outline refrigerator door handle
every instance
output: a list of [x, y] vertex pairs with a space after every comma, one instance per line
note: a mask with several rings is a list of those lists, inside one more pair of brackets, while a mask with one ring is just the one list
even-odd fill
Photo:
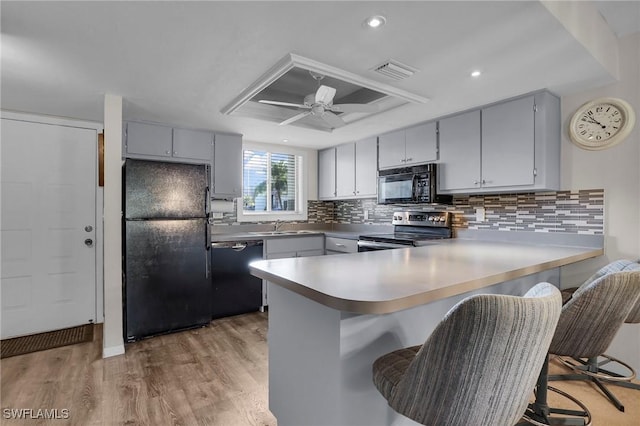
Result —
[[205, 245], [206, 251], [209, 251], [211, 247], [211, 242], [209, 236], [209, 226], [210, 226], [208, 221], [205, 221]]
[[205, 251], [205, 257], [206, 267], [205, 278], [208, 279], [210, 278], [211, 274], [211, 265], [210, 258], [211, 252], [212, 251], [209, 250]]
[[210, 212], [211, 208], [210, 195], [210, 190], [209, 186], [207, 186], [205, 192], [205, 214], [208, 219]]

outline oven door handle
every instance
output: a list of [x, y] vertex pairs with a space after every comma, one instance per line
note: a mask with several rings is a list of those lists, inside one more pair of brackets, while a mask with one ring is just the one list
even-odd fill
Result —
[[412, 247], [411, 245], [403, 244], [387, 243], [371, 241], [367, 241], [359, 240], [357, 243], [357, 247], [378, 249], [380, 250], [387, 249], [404, 248], [408, 248]]

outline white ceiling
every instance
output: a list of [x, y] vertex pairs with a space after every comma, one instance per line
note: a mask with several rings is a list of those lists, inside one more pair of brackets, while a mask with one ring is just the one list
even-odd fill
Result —
[[[105, 92], [124, 97], [124, 119], [162, 122], [180, 126], [241, 133], [250, 141], [281, 143], [318, 148], [365, 137], [543, 88], [564, 95], [616, 81], [607, 67], [603, 66], [540, 1], [462, 2], [406, 1], [338, 2], [313, 1], [95, 2], [16, 2], [0, 1], [1, 24], [1, 108], [62, 116], [102, 122]], [[287, 53], [294, 53], [430, 99], [426, 104], [408, 104], [355, 122], [330, 133], [233, 115], [227, 116], [219, 112]], [[578, 7], [598, 7], [614, 35], [623, 36], [640, 31], [640, 2], [579, 2]], [[398, 83], [370, 70], [389, 58], [420, 69], [415, 75]], [[376, 30], [365, 29], [362, 24], [366, 16], [384, 14], [388, 24]], [[478, 80], [468, 76], [474, 68], [484, 72]]]

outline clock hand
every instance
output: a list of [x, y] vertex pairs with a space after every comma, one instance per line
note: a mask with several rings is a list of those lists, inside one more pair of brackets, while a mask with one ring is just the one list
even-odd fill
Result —
[[607, 127], [601, 123], [593, 118], [593, 117], [588, 116], [590, 117], [586, 117], [590, 120], [590, 122], [598, 125], [601, 126], [602, 129], [604, 129]]

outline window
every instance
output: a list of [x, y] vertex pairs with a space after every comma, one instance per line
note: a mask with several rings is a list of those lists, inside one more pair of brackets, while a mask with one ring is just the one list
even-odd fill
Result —
[[281, 219], [286, 220], [306, 219], [306, 201], [302, 188], [302, 155], [290, 152], [277, 152], [259, 147], [255, 149], [244, 146], [243, 155], [243, 193], [242, 202], [238, 204], [238, 217], [240, 221], [253, 221]]

